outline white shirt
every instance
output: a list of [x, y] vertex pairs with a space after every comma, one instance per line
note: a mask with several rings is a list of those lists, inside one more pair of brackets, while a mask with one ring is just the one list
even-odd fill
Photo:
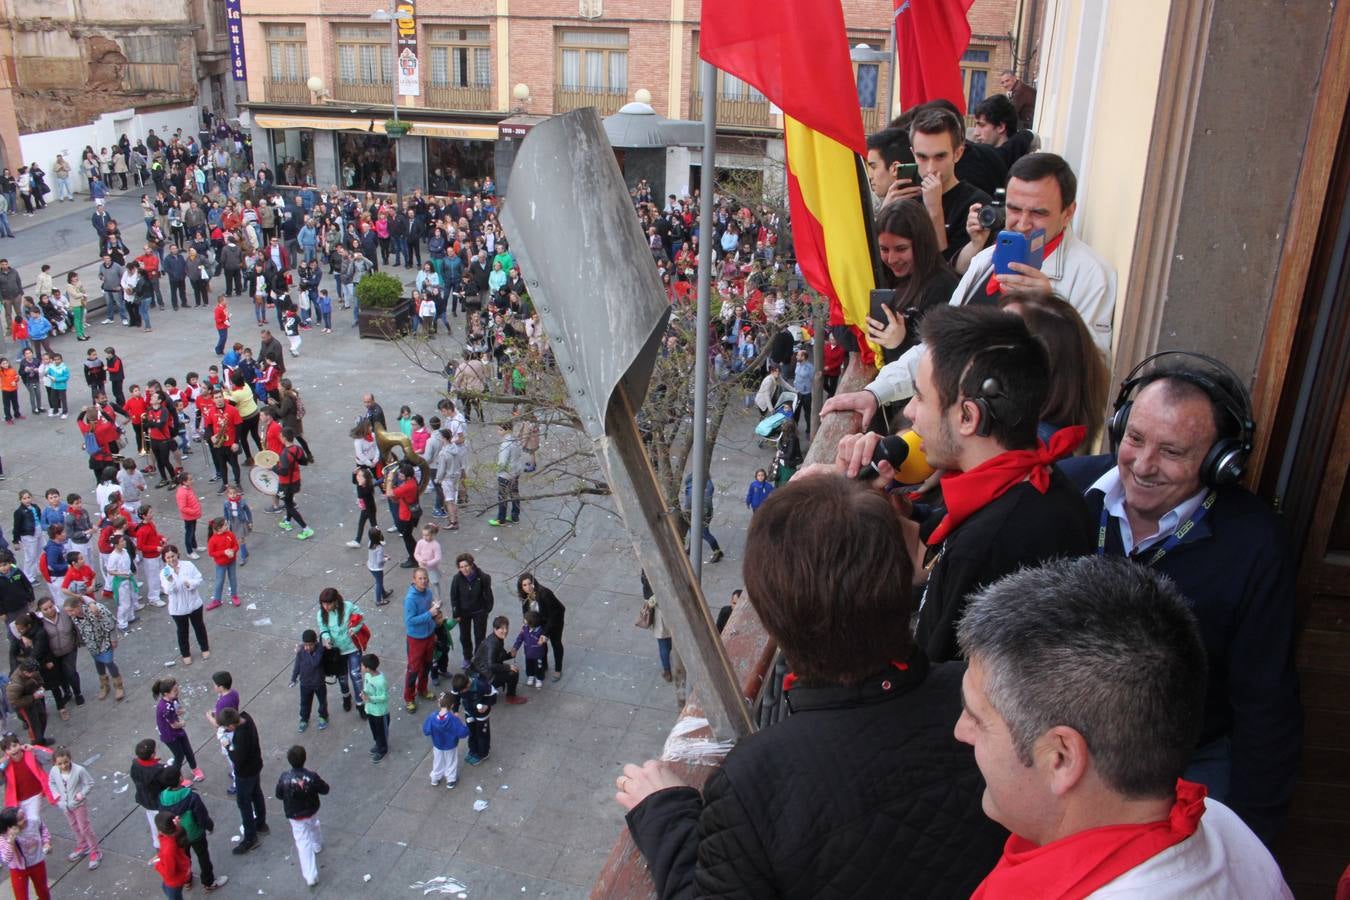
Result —
[[1174, 897], [1189, 900], [1268, 900], [1293, 897], [1269, 851], [1229, 808], [1210, 798], [1205, 799], [1205, 811], [1194, 834], [1128, 871], [1088, 896], [1096, 900], [1121, 900], [1128, 897], [1146, 900], [1169, 900]]
[[1203, 488], [1166, 513], [1159, 519], [1157, 532], [1136, 541], [1131, 529], [1125, 508], [1125, 493], [1118, 466], [1113, 466], [1090, 486], [1089, 490], [1101, 490], [1104, 496], [1103, 508], [1118, 524], [1124, 552], [1128, 556], [1145, 550], [1165, 540], [1177, 531], [1180, 526], [1194, 515], [1208, 493], [1208, 488]]
[[[1049, 279], [1054, 292], [1065, 298], [1080, 314], [1099, 348], [1106, 352], [1110, 349], [1117, 284], [1116, 274], [1107, 262], [1070, 231], [1066, 230], [1062, 242], [1043, 262], [1042, 271]], [[881, 405], [906, 399], [913, 395], [918, 364], [925, 347], [921, 344], [910, 349], [898, 359], [886, 365], [866, 389], [876, 395]], [[966, 304], [982, 286], [993, 267], [994, 246], [990, 246], [975, 255], [949, 301], [951, 305], [960, 306]]]

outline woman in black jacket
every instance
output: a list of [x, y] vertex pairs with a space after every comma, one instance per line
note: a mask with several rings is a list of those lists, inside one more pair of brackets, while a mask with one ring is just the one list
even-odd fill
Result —
[[[982, 813], [983, 782], [971, 750], [955, 741], [952, 730], [961, 713], [962, 662], [931, 665], [909, 635], [909, 590], [913, 574], [899, 518], [881, 492], [830, 474], [801, 478], [773, 492], [751, 519], [743, 567], [747, 597], [794, 672], [784, 685], [791, 716], [738, 742], [700, 791], [686, 785], [661, 761], [624, 766], [616, 796], [661, 897], [815, 898], [828, 897], [968, 897], [999, 858], [1007, 833]], [[799, 535], [811, 535], [785, 557], [781, 548]]]
[[[565, 615], [565, 607], [550, 589], [538, 584], [532, 573], [526, 572], [519, 576], [517, 585], [518, 595], [522, 603], [522, 619], [525, 613], [534, 612], [540, 615], [542, 628], [552, 650], [555, 671], [552, 680], [556, 682], [561, 679], [564, 650], [562, 640]], [[548, 665], [545, 657], [545, 670]]]

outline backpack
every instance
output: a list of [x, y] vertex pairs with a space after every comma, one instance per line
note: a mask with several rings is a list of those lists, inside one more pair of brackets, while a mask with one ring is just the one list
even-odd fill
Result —
[[85, 452], [91, 456], [98, 455], [101, 451], [100, 446], [97, 441], [93, 428], [91, 428], [83, 434], [84, 446]]

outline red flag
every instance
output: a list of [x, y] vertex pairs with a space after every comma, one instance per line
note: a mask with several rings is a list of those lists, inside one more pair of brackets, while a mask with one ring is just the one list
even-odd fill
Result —
[[866, 151], [856, 84], [853, 76], [842, 6], [838, 0], [704, 0], [700, 36], [700, 55], [704, 60], [754, 86], [789, 117], [863, 155]]
[[962, 113], [966, 113], [966, 100], [959, 63], [969, 44], [972, 33], [966, 16], [974, 0], [895, 0], [897, 45], [899, 57], [900, 108], [907, 109], [934, 99], [945, 99], [954, 103]]

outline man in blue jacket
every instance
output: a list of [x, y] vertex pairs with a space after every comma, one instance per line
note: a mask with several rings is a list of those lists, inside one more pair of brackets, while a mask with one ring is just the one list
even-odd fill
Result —
[[1118, 455], [1068, 459], [1059, 466], [1085, 493], [1092, 520], [1099, 521], [1096, 553], [1129, 557], [1172, 578], [1197, 616], [1208, 660], [1208, 681], [1201, 739], [1184, 777], [1207, 785], [1209, 796], [1230, 806], [1268, 846], [1276, 838], [1294, 787], [1302, 740], [1302, 718], [1293, 653], [1295, 628], [1295, 569], [1285, 534], [1275, 514], [1260, 500], [1237, 484], [1253, 432], [1249, 399], [1239, 379], [1220, 362], [1175, 351], [1144, 361], [1127, 379], [1108, 427]]
[[404, 621], [407, 638], [407, 670], [405, 678], [404, 699], [407, 712], [416, 711], [416, 697], [419, 692], [428, 699], [434, 699], [434, 694], [428, 690], [427, 682], [435, 645], [435, 628], [442, 618], [440, 604], [435, 599], [429, 585], [429, 576], [425, 568], [415, 568], [404, 602]]

